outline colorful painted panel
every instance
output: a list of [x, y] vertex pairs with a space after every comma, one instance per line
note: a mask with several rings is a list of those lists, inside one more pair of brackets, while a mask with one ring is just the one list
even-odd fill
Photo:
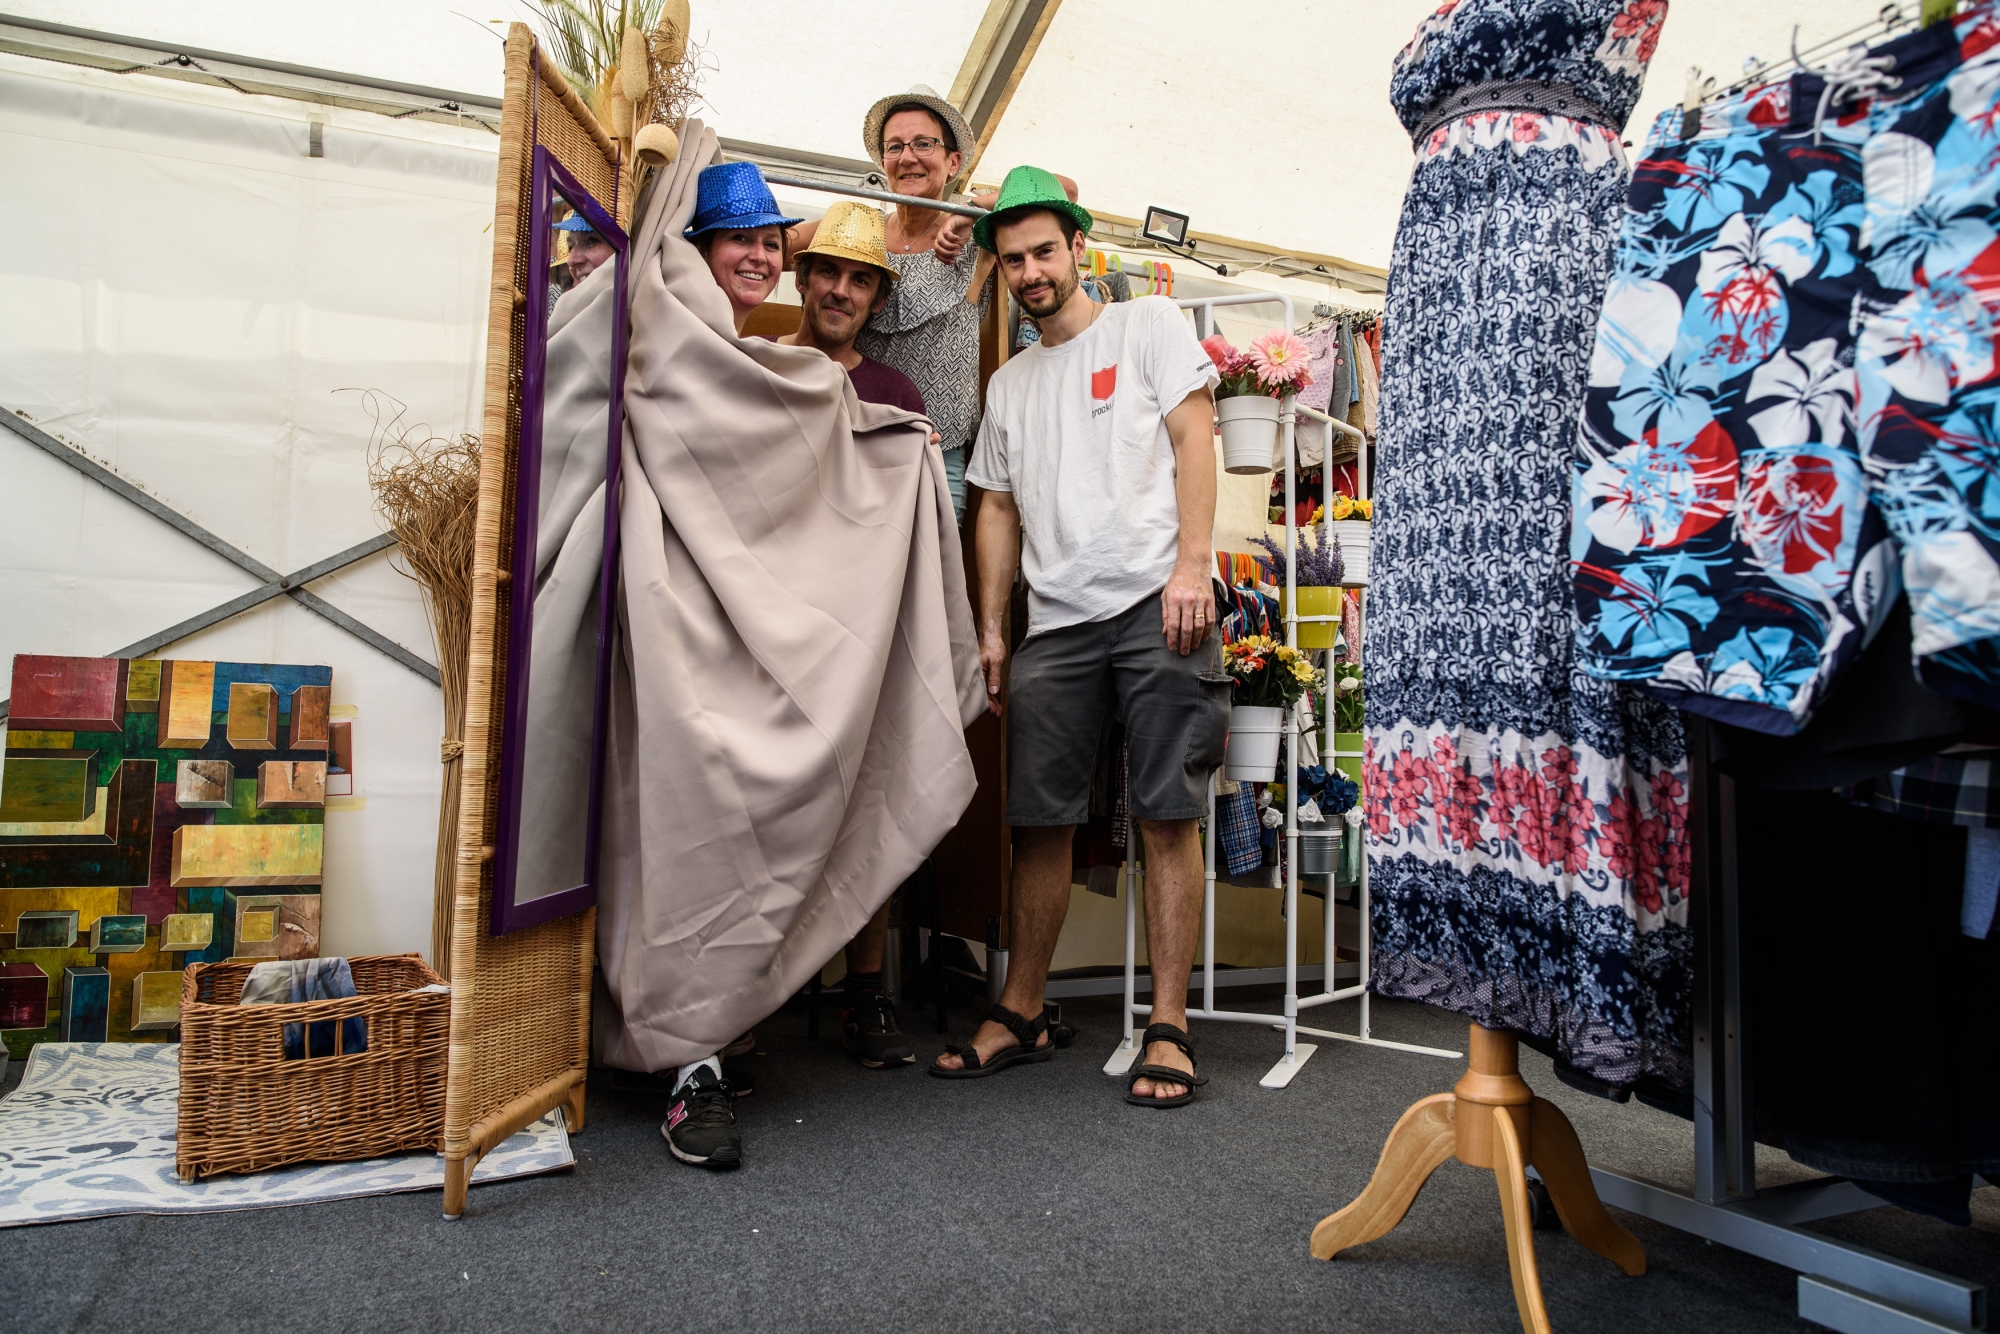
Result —
[[108, 1040], [111, 985], [111, 973], [106, 967], [69, 967], [64, 970], [61, 1015], [61, 1040], [65, 1042], [103, 1042]]
[[227, 738], [231, 747], [238, 749], [273, 750], [277, 749], [279, 708], [276, 689], [266, 682], [235, 682], [230, 685], [227, 725]]
[[101, 915], [91, 926], [89, 949], [94, 953], [135, 953], [144, 949], [147, 941], [147, 920], [143, 914]]
[[39, 966], [29, 963], [0, 963], [0, 1030], [39, 1030], [47, 1027], [49, 1006], [49, 977]]
[[62, 823], [87, 821], [95, 811], [98, 792], [97, 757], [95, 751], [37, 750], [22, 753], [9, 759], [4, 791], [0, 791], [0, 823]]
[[210, 913], [177, 913], [165, 917], [161, 927], [161, 950], [165, 952], [190, 952], [207, 950], [214, 942], [214, 915]]
[[82, 732], [118, 733], [124, 729], [127, 660], [113, 659], [17, 655], [13, 663], [9, 717], [10, 725], [26, 729], [43, 729]]
[[330, 736], [329, 726], [331, 703], [329, 686], [303, 685], [294, 690], [291, 703], [291, 745], [294, 750], [327, 750]]
[[300, 959], [317, 957], [320, 931], [320, 897], [316, 894], [238, 896], [234, 959]]
[[265, 761], [258, 769], [257, 803], [259, 809], [324, 807], [326, 794], [327, 766], [326, 761]]
[[229, 760], [182, 760], [177, 763], [175, 801], [181, 807], [187, 809], [227, 809], [234, 804], [234, 766]]
[[67, 949], [73, 947], [79, 935], [79, 912], [75, 910], [26, 910], [20, 912], [15, 921], [15, 948], [20, 950], [35, 949]]
[[179, 1024], [179, 1009], [182, 991], [182, 974], [177, 971], [151, 971], [138, 974], [131, 984], [132, 1006], [130, 1029], [133, 1033], [163, 1032], [177, 1028]]
[[[18, 1057], [35, 1043], [80, 1033], [105, 1041], [170, 1040], [177, 1024], [182, 966], [234, 957], [304, 958], [318, 951], [326, 787], [333, 746], [331, 672], [327, 667], [21, 655], [15, 659], [0, 794], [0, 1040]], [[253, 940], [238, 942], [239, 920], [246, 917]]]

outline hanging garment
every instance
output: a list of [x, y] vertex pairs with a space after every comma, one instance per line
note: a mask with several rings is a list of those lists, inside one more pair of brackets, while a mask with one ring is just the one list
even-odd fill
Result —
[[[1880, 1198], [1965, 1226], [1974, 1176], [2000, 1177], [2000, 935], [1970, 937], [1961, 926], [1966, 830], [1882, 815], [1824, 792], [1775, 792], [1736, 784], [1739, 863], [1758, 1139], [1781, 1142], [1797, 1163], [1849, 1179]], [[1892, 982], [1894, 1003], [1869, 1003], [1856, 997], [1856, 957], [1865, 958], [1869, 975]]]
[[[1648, 1075], [1684, 1083], [1690, 1075], [1685, 755], [1677, 714], [1574, 671], [1568, 559], [1569, 470], [1589, 353], [1626, 182], [1618, 131], [1635, 100], [1666, 6], [1659, 0], [1460, 0], [1427, 20], [1398, 60], [1391, 96], [1418, 149], [1389, 273], [1366, 669], [1366, 798], [1376, 992], [1450, 1008], [1488, 1026], [1514, 1029], [1600, 1081], [1625, 1087]], [[1569, 116], [1529, 109], [1563, 102]], [[1453, 115], [1465, 103], [1503, 108]]]
[[923, 417], [859, 400], [845, 371], [816, 350], [736, 337], [728, 304], [697, 250], [680, 235], [693, 211], [696, 173], [719, 157], [714, 130], [689, 122], [680, 159], [656, 176], [639, 203], [632, 247], [619, 587], [620, 647], [613, 664], [596, 943], [616, 1015], [602, 1041], [610, 1065], [649, 1072], [705, 1058], [772, 1012], [847, 942], [955, 824], [977, 786], [963, 731], [986, 707], [945, 470]]
[[1336, 325], [1340, 348], [1339, 358], [1344, 374], [1344, 393], [1336, 394], [1330, 401], [1345, 408], [1363, 400], [1360, 380], [1360, 365], [1356, 355], [1357, 344], [1351, 322], [1343, 318]]
[[1683, 142], [1679, 110], [1662, 113], [1635, 174], [1614, 274], [1599, 326], [1578, 463], [1574, 545], [1581, 662], [1602, 679], [1641, 682], [1689, 710], [1782, 737], [1802, 727], [1832, 682], [1856, 658], [1903, 586], [1913, 612], [1915, 665], [1927, 685], [1972, 701], [2000, 707], [2000, 367], [1987, 292], [2000, 265], [2000, 19], [1989, 4], [1873, 49], [1890, 83], [1872, 104], [1851, 107], [1817, 75], [1800, 74], [1703, 107], [1699, 135]]
[[[1346, 404], [1350, 396], [1352, 362], [1345, 348], [1344, 319], [1335, 319], [1309, 331], [1304, 338], [1308, 353], [1308, 385], [1298, 395], [1299, 402], [1316, 410], [1344, 419]], [[1341, 406], [1330, 407], [1330, 402]]]
[[[1372, 357], [1357, 356], [1355, 360], [1356, 370], [1355, 383], [1350, 410], [1350, 423], [1358, 425], [1371, 440], [1378, 435], [1380, 379], [1377, 367]], [[1359, 406], [1359, 419], [1353, 420], [1353, 406]]]

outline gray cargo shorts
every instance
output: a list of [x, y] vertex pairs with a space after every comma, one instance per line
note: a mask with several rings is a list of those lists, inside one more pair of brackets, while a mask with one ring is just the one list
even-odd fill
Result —
[[1014, 656], [1006, 711], [1008, 754], [1005, 824], [1012, 826], [1080, 825], [1088, 821], [1091, 783], [1107, 713], [1113, 709], [1128, 738], [1132, 814], [1146, 821], [1182, 820], [1206, 816], [1208, 778], [1224, 758], [1232, 684], [1222, 670], [1219, 632], [1213, 631], [1201, 646], [1185, 657], [1168, 646], [1163, 630], [1160, 596], [1157, 592], [1114, 618], [1061, 627], [1030, 636]]

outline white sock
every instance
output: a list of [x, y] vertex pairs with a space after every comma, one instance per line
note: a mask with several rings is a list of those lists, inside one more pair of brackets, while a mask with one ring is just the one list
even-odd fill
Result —
[[679, 1067], [674, 1086], [674, 1092], [678, 1092], [697, 1069], [708, 1068], [719, 1082], [722, 1078], [719, 1055], [712, 1055], [705, 1059]]

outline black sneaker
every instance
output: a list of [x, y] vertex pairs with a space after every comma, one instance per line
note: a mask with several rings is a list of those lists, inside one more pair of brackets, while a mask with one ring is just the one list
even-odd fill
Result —
[[677, 1092], [660, 1130], [674, 1156], [684, 1163], [720, 1169], [732, 1169], [742, 1165], [741, 1139], [736, 1130], [729, 1085], [717, 1078], [713, 1070], [705, 1067], [695, 1071]]
[[899, 1030], [893, 1001], [885, 993], [875, 992], [862, 995], [844, 1006], [842, 1012], [843, 1046], [855, 1055], [866, 1068], [876, 1069], [912, 1064], [915, 1059], [914, 1047]]

